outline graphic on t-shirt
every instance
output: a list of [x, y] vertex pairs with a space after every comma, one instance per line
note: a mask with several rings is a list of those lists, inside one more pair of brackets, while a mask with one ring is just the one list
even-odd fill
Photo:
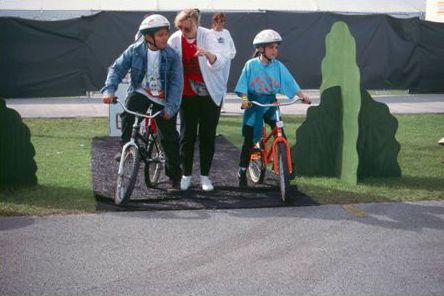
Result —
[[273, 78], [271, 77], [263, 77], [257, 76], [256, 78], [251, 80], [250, 84], [250, 88], [254, 90], [256, 93], [261, 94], [267, 94], [272, 93], [274, 89], [279, 89], [280, 87], [280, 83]]
[[161, 85], [159, 73], [158, 69], [152, 69], [148, 72], [147, 72], [142, 82], [142, 86], [145, 91], [149, 96], [154, 97], [160, 99], [164, 99], [165, 97], [164, 91], [162, 90]]
[[144, 89], [151, 95], [157, 97], [164, 97], [163, 92], [160, 87], [159, 80], [158, 78], [154, 77], [149, 77], [149, 87]]
[[225, 41], [223, 37], [220, 37], [217, 39], [219, 44], [220, 42], [221, 44], [225, 43]]

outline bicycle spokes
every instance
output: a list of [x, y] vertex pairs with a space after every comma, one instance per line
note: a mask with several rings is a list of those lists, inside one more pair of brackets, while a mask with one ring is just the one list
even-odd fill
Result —
[[128, 145], [124, 147], [119, 166], [116, 189], [115, 194], [115, 204], [120, 205], [126, 203], [129, 199], [131, 195], [135, 185], [139, 168], [140, 163], [139, 152], [136, 146], [132, 145]]

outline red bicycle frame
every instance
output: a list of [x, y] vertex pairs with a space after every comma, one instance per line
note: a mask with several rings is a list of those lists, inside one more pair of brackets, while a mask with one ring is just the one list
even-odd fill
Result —
[[[267, 136], [266, 131], [266, 127], [263, 128], [263, 137], [261, 141], [263, 149], [262, 156], [266, 164], [272, 163], [272, 170], [276, 173], [278, 173], [278, 158], [273, 156], [277, 154], [276, 153], [278, 143], [283, 142], [285, 146], [287, 156], [288, 170], [289, 174], [292, 174], [292, 163], [290, 150], [288, 141], [283, 135], [282, 131], [282, 127], [276, 126]], [[269, 142], [272, 138], [273, 136], [273, 140], [270, 146]]]
[[[281, 103], [277, 101], [270, 104], [262, 104], [255, 101], [251, 101], [251, 103], [262, 107], [276, 107], [276, 125], [271, 132], [267, 136], [265, 126], [263, 129], [263, 135], [260, 144], [264, 150], [259, 150], [251, 154], [250, 159], [257, 160], [261, 156], [265, 163], [266, 164], [272, 163], [272, 169], [277, 175], [279, 170], [278, 163], [278, 158], [273, 156], [277, 154], [277, 147], [280, 142], [284, 143], [285, 148], [287, 156], [288, 171], [291, 176], [293, 171], [292, 164], [291, 153], [288, 141], [283, 134], [283, 123], [281, 119], [279, 106], [285, 106], [290, 105], [302, 100], [299, 98], [288, 101], [290, 102]], [[272, 138], [273, 136], [273, 140], [271, 144], [268, 144]], [[261, 155], [256, 154], [261, 152]]]

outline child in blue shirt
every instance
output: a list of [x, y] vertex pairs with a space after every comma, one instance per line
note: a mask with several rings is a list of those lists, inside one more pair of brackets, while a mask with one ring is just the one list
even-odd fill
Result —
[[241, 152], [239, 166], [239, 186], [243, 187], [247, 185], [246, 172], [249, 162], [252, 147], [259, 140], [262, 135], [263, 121], [274, 128], [276, 123], [275, 112], [275, 107], [261, 107], [251, 104], [250, 101], [256, 101], [263, 104], [268, 104], [276, 101], [276, 94], [283, 94], [292, 99], [296, 95], [302, 99], [305, 103], [309, 104], [310, 100], [308, 96], [303, 93], [295, 80], [286, 67], [280, 61], [276, 60], [278, 53], [278, 47], [282, 40], [281, 36], [276, 31], [268, 29], [258, 33], [254, 39], [253, 44], [256, 49], [255, 57], [246, 62], [234, 91], [242, 98], [242, 104], [241, 108], [245, 109], [243, 123], [242, 133], [244, 140]]

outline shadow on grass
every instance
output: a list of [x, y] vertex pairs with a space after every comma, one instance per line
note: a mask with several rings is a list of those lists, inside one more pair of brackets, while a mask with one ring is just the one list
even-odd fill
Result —
[[425, 200], [444, 200], [444, 179], [436, 177], [427, 177], [403, 176], [401, 177], [379, 178], [366, 178], [358, 183], [357, 186], [348, 185], [336, 178], [326, 178], [318, 177], [313, 179], [309, 177], [305, 177], [300, 180], [296, 179], [296, 183], [301, 185], [301, 188], [316, 201], [322, 204], [338, 204], [357, 203], [380, 202], [416, 201]]
[[45, 185], [37, 185], [37, 186], [14, 189], [0, 190], [0, 216], [42, 215], [59, 214], [65, 214], [91, 212], [95, 212], [95, 200], [91, 190], [61, 187]]
[[63, 135], [56, 135], [38, 134], [32, 134], [32, 138], [36, 138], [55, 139], [62, 139], [66, 140], [73, 139], [87, 140], [91, 141], [91, 136], [87, 135], [88, 136], [81, 136]]

